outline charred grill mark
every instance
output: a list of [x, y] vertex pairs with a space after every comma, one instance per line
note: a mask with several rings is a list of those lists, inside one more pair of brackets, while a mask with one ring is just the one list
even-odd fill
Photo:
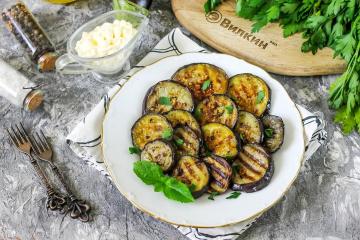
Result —
[[[245, 159], [241, 158], [240, 157], [240, 162], [242, 165], [242, 167], [244, 167], [255, 174], [260, 175], [264, 174], [262, 173], [264, 172], [259, 171], [258, 169], [254, 169], [252, 165], [248, 163]], [[257, 163], [256, 160], [255, 163]], [[262, 168], [261, 170], [263, 170]], [[266, 172], [266, 169], [265, 170]]]

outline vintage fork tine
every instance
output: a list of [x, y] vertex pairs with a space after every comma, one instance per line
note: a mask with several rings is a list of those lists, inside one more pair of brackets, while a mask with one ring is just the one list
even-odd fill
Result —
[[15, 125], [17, 132], [21, 138], [22, 142], [25, 143], [27, 142], [26, 139], [25, 135], [23, 133], [20, 129], [16, 123]]
[[38, 133], [38, 132], [35, 133], [37, 137], [37, 140], [41, 149], [41, 152], [45, 151], [46, 149], [44, 146], [44, 145], [39, 134]]
[[42, 130], [40, 130], [40, 132], [44, 141], [45, 145], [47, 149], [47, 150], [51, 149], [50, 144], [44, 134]]
[[22, 131], [25, 136], [25, 137], [27, 140], [28, 141], [31, 143], [30, 137], [26, 130], [25, 129], [22, 123], [20, 121], [20, 126]]
[[17, 147], [19, 144], [17, 141], [17, 139], [13, 136], [12, 135], [9, 130], [10, 129], [6, 129], [6, 130], [12, 141]]
[[16, 139], [19, 144], [23, 144], [23, 140], [22, 142], [20, 135], [19, 137], [18, 135], [12, 125], [11, 127], [11, 131], [12, 129], [13, 135], [14, 135]]

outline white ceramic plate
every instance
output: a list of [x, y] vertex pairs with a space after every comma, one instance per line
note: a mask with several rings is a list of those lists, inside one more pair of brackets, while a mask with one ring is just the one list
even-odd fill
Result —
[[[223, 226], [240, 222], [260, 214], [275, 204], [287, 191], [297, 176], [302, 162], [304, 150], [304, 140], [302, 120], [299, 112], [282, 85], [263, 70], [246, 62], [228, 55], [212, 53], [189, 53], [163, 59], [143, 69], [134, 75], [122, 88], [112, 100], [103, 124], [103, 153], [105, 162], [112, 178], [120, 192], [136, 207], [156, 218], [173, 224], [198, 227], [212, 227]], [[128, 149], [132, 145], [131, 136], [131, 127], [141, 115], [143, 99], [148, 89], [157, 82], [170, 78], [176, 70], [184, 65], [198, 62], [211, 63], [225, 70], [229, 77], [241, 73], [251, 73], [264, 79], [272, 90], [270, 113], [282, 117], [285, 125], [285, 134], [284, 143], [281, 149], [273, 155], [275, 166], [275, 172], [269, 185], [262, 190], [254, 193], [243, 193], [236, 199], [225, 199], [230, 193], [217, 196], [214, 201], [208, 200], [207, 193], [193, 203], [184, 204], [167, 199], [162, 193], [154, 192], [152, 186], [145, 185], [133, 172], [133, 164], [139, 157], [129, 154]]]

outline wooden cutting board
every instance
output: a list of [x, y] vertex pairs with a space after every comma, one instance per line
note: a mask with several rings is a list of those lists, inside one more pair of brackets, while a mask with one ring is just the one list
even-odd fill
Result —
[[235, 1], [230, 0], [226, 1], [215, 11], [205, 14], [203, 8], [204, 0], [172, 0], [172, 8], [177, 18], [181, 24], [193, 34], [206, 43], [221, 52], [229, 54], [238, 57], [263, 68], [270, 72], [286, 75], [299, 76], [324, 75], [328, 74], [341, 73], [345, 68], [345, 62], [340, 59], [333, 59], [333, 53], [331, 49], [327, 48], [318, 52], [315, 56], [311, 53], [302, 53], [300, 49], [303, 41], [300, 34], [287, 38], [283, 38], [282, 31], [280, 27], [276, 24], [271, 24], [267, 26], [258, 33], [251, 33], [251, 28], [252, 22], [236, 16], [234, 11]]

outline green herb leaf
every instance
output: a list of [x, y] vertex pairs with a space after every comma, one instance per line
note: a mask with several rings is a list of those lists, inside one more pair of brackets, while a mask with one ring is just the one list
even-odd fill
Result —
[[196, 108], [194, 114], [194, 115], [196, 119], [200, 119], [201, 117], [201, 115], [202, 113], [200, 108]]
[[229, 106], [225, 106], [225, 108], [228, 114], [232, 114], [233, 112], [234, 107], [231, 105], [227, 105]]
[[169, 140], [173, 137], [172, 136], [173, 133], [171, 129], [167, 129], [163, 131], [162, 136], [163, 139]]
[[238, 172], [239, 172], [239, 171], [241, 167], [240, 165], [235, 164], [232, 166], [232, 170], [233, 174], [234, 174]]
[[242, 141], [246, 140], [245, 139], [244, 134], [243, 133], [239, 133], [239, 136]]
[[182, 146], [184, 143], [183, 139], [179, 138], [177, 138], [176, 140], [175, 138], [175, 142], [178, 146]]
[[161, 97], [159, 98], [159, 102], [162, 106], [163, 105], [171, 106], [172, 105], [171, 101], [169, 97]]
[[230, 196], [226, 197], [226, 199], [234, 199], [238, 198], [241, 194], [240, 192], [233, 191], [235, 192], [231, 192]]
[[211, 80], [207, 80], [203, 82], [202, 87], [201, 86], [202, 91], [206, 91], [210, 86], [211, 84]]
[[211, 192], [208, 198], [210, 200], [215, 200], [214, 197], [220, 195], [218, 192]]
[[141, 152], [140, 148], [139, 148], [135, 146], [131, 147], [129, 147], [129, 153], [132, 154], [140, 154]]
[[273, 135], [274, 129], [270, 128], [266, 128], [264, 131], [265, 135], [267, 138], [271, 138]]
[[265, 96], [264, 90], [263, 92], [262, 90], [257, 93], [256, 104], [258, 104], [262, 102]]
[[159, 165], [155, 163], [148, 161], [138, 161], [134, 163], [133, 170], [134, 172], [145, 184], [154, 186], [154, 191], [159, 192], [163, 192], [166, 197], [170, 199], [184, 203], [193, 202], [194, 199], [189, 188], [183, 183], [179, 181], [175, 178], [164, 175]]

